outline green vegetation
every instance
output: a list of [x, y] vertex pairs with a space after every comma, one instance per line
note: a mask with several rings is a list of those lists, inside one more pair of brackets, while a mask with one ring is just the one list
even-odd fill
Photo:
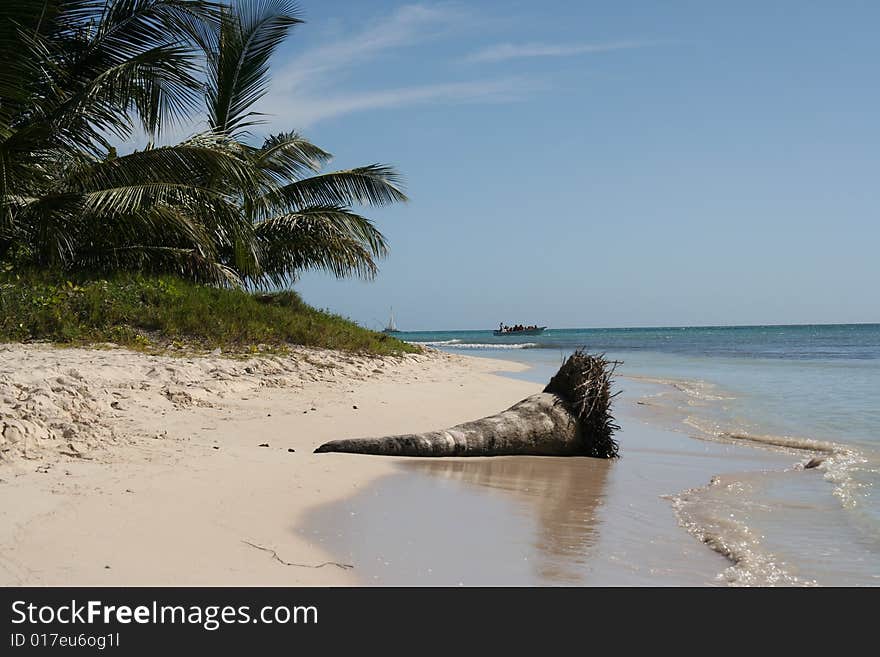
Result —
[[220, 346], [225, 353], [283, 352], [292, 344], [377, 354], [391, 354], [420, 351], [415, 347], [386, 335], [365, 329], [344, 318], [309, 307], [292, 291], [269, 294], [253, 294], [240, 290], [205, 286], [170, 276], [153, 277], [131, 274], [119, 274], [109, 279], [66, 280], [46, 275], [32, 274], [26, 276], [5, 274], [0, 277], [0, 342], [45, 340], [72, 345], [108, 342], [141, 350], [158, 351], [177, 348], [188, 352], [210, 350]]
[[[386, 239], [370, 220], [350, 210], [353, 203], [377, 206], [406, 200], [393, 168], [377, 164], [316, 175], [332, 156], [294, 132], [269, 135], [256, 147], [250, 129], [262, 121], [252, 107], [268, 90], [268, 60], [292, 28], [301, 22], [291, 0], [239, 0], [228, 6], [199, 0], [19, 0], [0, 6], [0, 227], [0, 261], [67, 272], [110, 273], [129, 271], [168, 273], [213, 285], [270, 287], [291, 284], [302, 270], [319, 269], [341, 276], [374, 277], [377, 271], [376, 260], [387, 253]], [[207, 116], [208, 129], [172, 146], [152, 145], [169, 125], [203, 125]], [[138, 129], [151, 139], [144, 149], [120, 156], [111, 141], [136, 139]]]
[[[306, 306], [292, 293], [275, 294], [275, 304], [263, 304], [241, 290], [289, 288], [304, 270], [324, 270], [338, 277], [373, 278], [389, 247], [372, 221], [352, 210], [355, 205], [377, 206], [406, 201], [394, 168], [379, 164], [321, 173], [332, 156], [293, 131], [258, 138], [250, 131], [262, 122], [253, 105], [268, 91], [270, 56], [300, 21], [293, 0], [235, 0], [226, 4], [201, 0], [18, 0], [0, 3], [0, 269], [29, 283], [6, 283], [3, 289], [2, 339], [106, 340], [129, 345], [178, 337], [204, 344], [299, 343], [380, 352], [409, 348]], [[206, 126], [177, 145], [156, 146], [169, 127]], [[142, 149], [122, 154], [120, 144], [147, 141]]]
[[[240, 0], [229, 6], [195, 0], [17, 0], [0, 8], [0, 260], [44, 269], [107, 274], [123, 270], [172, 274], [213, 285], [270, 287], [291, 284], [302, 270], [319, 269], [341, 276], [374, 277], [377, 271], [376, 260], [387, 253], [386, 239], [370, 220], [350, 210], [353, 203], [377, 206], [406, 200], [393, 168], [377, 164], [316, 175], [332, 156], [293, 131], [266, 136], [259, 148], [248, 143], [261, 116], [251, 108], [268, 91], [268, 60], [292, 28], [301, 22], [291, 0]], [[172, 146], [152, 145], [169, 124], [203, 124], [206, 115], [209, 129]], [[120, 155], [110, 140], [135, 138], [137, 128], [151, 139], [143, 150]]]

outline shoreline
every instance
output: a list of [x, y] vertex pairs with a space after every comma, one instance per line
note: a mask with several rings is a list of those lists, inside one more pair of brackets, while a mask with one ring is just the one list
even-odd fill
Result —
[[[803, 472], [804, 447], [699, 436], [680, 413], [690, 387], [648, 377], [620, 375], [628, 384], [619, 406], [623, 460], [516, 457], [422, 459], [311, 452], [327, 440], [430, 430], [493, 414], [542, 388], [544, 371], [527, 362], [438, 351], [395, 357], [370, 357], [305, 348], [289, 356], [246, 358], [155, 356], [121, 350], [58, 349], [40, 345], [0, 345], [0, 436], [11, 426], [28, 438], [13, 445], [0, 441], [0, 516], [0, 585], [522, 585], [755, 585], [832, 583], [813, 576], [822, 566], [791, 545], [810, 545], [815, 510], [826, 510], [829, 472], [822, 467]], [[771, 492], [794, 523], [781, 533], [773, 516], [762, 516], [766, 494]], [[822, 513], [823, 533], [833, 537], [844, 530], [837, 513]], [[678, 403], [654, 403], [673, 394]], [[10, 408], [22, 416], [10, 425]], [[753, 526], [767, 542], [755, 540]]]
[[[743, 435], [726, 440], [694, 433], [682, 414], [673, 423], [655, 403], [643, 404], [664, 389], [682, 390], [670, 382], [620, 375], [642, 390], [619, 406], [625, 463], [543, 457], [416, 459], [397, 461], [395, 474], [380, 478], [358, 496], [324, 506], [308, 517], [308, 534], [331, 546], [331, 553], [366, 562], [369, 577], [360, 579], [365, 585], [679, 585], [814, 585], [826, 575], [836, 578], [842, 574], [826, 572], [796, 553], [796, 563], [785, 563], [790, 550], [778, 543], [788, 535], [772, 525], [761, 529], [770, 533], [766, 546], [745, 522], [765, 523], [753, 510], [765, 507], [761, 497], [768, 486], [795, 473], [792, 483], [800, 495], [808, 491], [818, 506], [829, 491], [826, 468], [805, 470], [805, 462], [825, 445], [813, 441], [745, 440]], [[399, 505], [397, 499], [420, 500], [412, 505], [432, 510], [429, 524], [410, 514], [405, 527], [396, 519], [409, 513], [411, 507]], [[454, 556], [459, 553], [479, 554], [491, 550], [478, 572], [470, 562]], [[502, 530], [488, 518], [512, 518]], [[470, 524], [462, 524], [460, 516], [472, 515]], [[542, 572], [533, 571], [537, 562], [546, 564]], [[553, 546], [568, 546], [555, 555]], [[703, 494], [711, 489], [713, 500]]]
[[[620, 440], [625, 449], [620, 460], [555, 457], [483, 457], [395, 460], [395, 471], [376, 480], [358, 494], [317, 508], [309, 516], [303, 533], [319, 540], [341, 559], [358, 559], [366, 565], [358, 574], [363, 585], [394, 586], [643, 586], [716, 586], [734, 583], [731, 560], [694, 537], [680, 521], [671, 500], [684, 491], [704, 485], [718, 472], [767, 472], [790, 467], [790, 456], [741, 445], [705, 444], [686, 435], [653, 425], [626, 408]], [[411, 513], [413, 508], [430, 509], [429, 517]]]
[[118, 350], [60, 349], [39, 345], [1, 345], [0, 368], [4, 383], [0, 403], [6, 438], [0, 470], [3, 528], [0, 538], [0, 585], [347, 585], [359, 582], [355, 571], [332, 564], [332, 556], [293, 530], [312, 509], [342, 499], [395, 469], [392, 460], [345, 454], [312, 454], [312, 449], [328, 439], [426, 430], [493, 413], [534, 391], [536, 385], [499, 376], [493, 372], [526, 369], [518, 363], [451, 355], [440, 352], [396, 357], [370, 357], [317, 350], [299, 350], [292, 356], [231, 361], [220, 357], [175, 358]]

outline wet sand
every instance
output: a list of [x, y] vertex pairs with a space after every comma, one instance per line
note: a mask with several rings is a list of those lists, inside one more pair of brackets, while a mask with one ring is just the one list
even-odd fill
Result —
[[673, 585], [726, 585], [730, 560], [703, 545], [680, 525], [670, 498], [686, 488], [704, 486], [716, 472], [778, 470], [792, 466], [792, 455], [695, 440], [678, 433], [651, 426], [640, 417], [634, 396], [620, 406], [622, 459], [611, 461], [590, 458], [514, 457], [454, 459], [397, 459], [397, 472], [377, 480], [355, 496], [312, 510], [297, 532], [331, 554], [356, 564], [359, 583], [381, 585], [598, 585], [604, 586]]

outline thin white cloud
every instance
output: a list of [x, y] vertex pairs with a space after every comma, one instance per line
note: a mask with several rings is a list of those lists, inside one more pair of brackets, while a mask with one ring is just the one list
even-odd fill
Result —
[[274, 76], [275, 82], [290, 88], [314, 80], [331, 71], [362, 64], [390, 50], [416, 45], [440, 36], [464, 21], [465, 15], [462, 10], [452, 5], [422, 5], [403, 5], [385, 18], [354, 34], [341, 36], [337, 41], [312, 49], [286, 62]]
[[[349, 92], [333, 88], [333, 83], [345, 77], [344, 73], [393, 51], [417, 47], [431, 40], [460, 35], [472, 28], [472, 13], [455, 4], [413, 4], [400, 7], [382, 19], [351, 33], [339, 33], [333, 41], [306, 51], [276, 66], [270, 91], [256, 109], [266, 114], [273, 127], [304, 129], [320, 121], [362, 111], [413, 106], [428, 103], [477, 103], [510, 102], [521, 99], [536, 88], [535, 84], [525, 79], [498, 78], [482, 80], [419, 82], [410, 86]], [[371, 78], [379, 77], [373, 71]]]
[[491, 46], [467, 56], [465, 60], [471, 62], [496, 62], [519, 58], [548, 57], [561, 57], [641, 48], [659, 45], [659, 41], [615, 41], [617, 42], [571, 44], [557, 44], [537, 43], [515, 44], [508, 43]]
[[523, 99], [536, 90], [539, 86], [530, 80], [515, 78], [504, 79], [443, 83], [338, 95], [334, 96], [305, 98], [298, 96], [285, 107], [270, 106], [265, 111], [278, 115], [279, 122], [287, 122], [300, 128], [306, 128], [319, 121], [366, 110], [391, 109], [434, 102], [447, 104], [512, 102]]

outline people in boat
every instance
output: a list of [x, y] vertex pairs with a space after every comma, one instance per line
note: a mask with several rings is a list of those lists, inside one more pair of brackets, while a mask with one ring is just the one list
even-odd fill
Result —
[[506, 333], [537, 330], [539, 327], [536, 325], [532, 325], [526, 326], [521, 324], [517, 324], [513, 326], [508, 326], [501, 322], [498, 329], [500, 333]]
[[502, 321], [499, 325], [498, 333], [508, 333], [526, 331], [533, 331], [539, 329], [538, 325], [530, 325], [526, 326], [521, 324], [517, 324], [512, 326], [507, 326]]

